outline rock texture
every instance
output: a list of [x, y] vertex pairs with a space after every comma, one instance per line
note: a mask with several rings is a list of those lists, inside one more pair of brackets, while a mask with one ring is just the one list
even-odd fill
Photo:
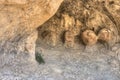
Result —
[[38, 27], [46, 21], [52, 16], [53, 16], [55, 12], [56, 12], [62, 1], [63, 0], [0, 0], [0, 43], [2, 48], [6, 48], [9, 53], [9, 48], [11, 49], [14, 45], [14, 48], [18, 51], [23, 51], [25, 50], [29, 52], [30, 53], [34, 53], [35, 51], [35, 43], [38, 35], [37, 34], [36, 28]]
[[[0, 80], [120, 80], [120, 44], [115, 43], [119, 41], [120, 31], [120, 0], [65, 0], [60, 7], [57, 12], [52, 18], [52, 16], [56, 11], [62, 1], [63, 0], [0, 0], [0, 42]], [[40, 54], [45, 61], [45, 65], [38, 65], [32, 62], [35, 58], [34, 54], [35, 52], [35, 45], [37, 44], [36, 48], [36, 52]], [[103, 42], [108, 44], [112, 46], [111, 50], [107, 50], [103, 45]], [[82, 46], [82, 42], [86, 43], [88, 44], [83, 45]], [[102, 40], [102, 44], [98, 42], [101, 42], [98, 40]], [[90, 47], [86, 45], [92, 44]], [[35, 44], [36, 39], [37, 39], [37, 43]], [[36, 28], [38, 28], [38, 33]], [[31, 58], [27, 57], [31, 56]], [[44, 21], [49, 20], [46, 22]], [[30, 53], [30, 55], [27, 54]]]
[[[63, 45], [67, 43], [67, 45], [73, 45], [73, 43], [75, 43], [74, 47], [75, 46], [84, 42], [85, 45], [93, 45], [97, 43], [102, 41], [99, 41], [101, 37], [103, 38], [102, 43], [103, 45], [103, 42], [108, 44], [109, 46], [113, 46], [115, 43], [120, 41], [119, 37], [120, 35], [120, 21], [119, 23], [120, 17], [120, 0], [114, 0], [116, 1], [110, 0], [64, 0], [64, 1], [55, 15], [49, 20], [39, 28], [38, 27], [39, 33], [39, 42], [44, 42], [46, 43], [48, 41], [45, 41], [44, 37], [41, 37], [41, 33], [42, 35], [44, 31], [48, 31], [48, 32], [52, 29], [54, 29], [57, 33], [59, 35], [55, 35], [58, 37], [56, 45], [63, 44]], [[109, 33], [104, 33], [101, 31], [105, 29], [104, 28], [108, 29], [111, 32]], [[89, 31], [87, 33], [87, 30], [89, 30], [93, 33], [92, 35], [90, 34], [89, 36]], [[66, 32], [69, 31], [69, 34], [68, 38], [67, 39]], [[69, 36], [73, 36], [71, 38], [71, 41], [66, 41], [70, 38]], [[66, 40], [64, 40], [65, 37]], [[103, 37], [101, 36], [105, 36]], [[107, 39], [108, 38], [110, 39]]]
[[91, 30], [85, 30], [82, 34], [82, 39], [84, 43], [84, 44], [89, 45], [93, 45], [97, 43], [97, 37], [95, 33]]
[[[3, 47], [7, 46], [9, 49], [8, 45], [9, 46], [15, 45], [13, 46], [18, 50], [23, 51], [34, 52], [35, 48], [35, 47], [30, 48], [33, 44], [33, 46], [35, 46], [35, 42], [37, 38], [37, 33], [36, 29], [40, 26], [39, 31], [39, 37], [43, 40], [39, 42], [44, 42], [52, 45], [53, 46], [58, 45], [58, 43], [61, 43], [73, 46], [73, 44], [77, 42], [76, 41], [80, 42], [84, 39], [81, 39], [81, 34], [82, 34], [84, 30], [89, 29], [93, 31], [98, 37], [98, 34], [102, 28], [106, 28], [111, 30], [112, 36], [112, 41], [109, 42], [105, 41], [109, 44], [110, 43], [114, 44], [119, 41], [120, 30], [119, 25], [120, 27], [120, 21], [119, 23], [120, 16], [117, 14], [120, 14], [120, 4], [119, 6], [120, 1], [118, 0], [114, 1], [110, 0], [73, 0], [64, 0], [64, 1], [58, 11], [57, 10], [60, 5], [62, 1], [62, 0], [57, 1], [55, 0], [28, 0], [1, 0], [0, 3], [0, 38], [1, 46]], [[67, 36], [65, 41], [64, 38], [66, 35], [65, 31], [70, 31], [71, 36], [71, 42], [67, 41]], [[29, 43], [31, 44], [31, 42], [33, 42], [31, 46], [26, 45]], [[56, 15], [53, 14], [57, 11]], [[42, 24], [46, 21], [48, 21], [44, 24]], [[92, 42], [96, 43], [96, 40]], [[48, 18], [53, 17], [50, 19]], [[35, 36], [30, 36], [33, 35]]]

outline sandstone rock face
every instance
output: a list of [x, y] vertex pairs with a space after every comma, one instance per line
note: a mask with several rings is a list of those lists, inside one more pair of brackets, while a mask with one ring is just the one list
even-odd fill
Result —
[[[58, 43], [60, 42], [63, 44], [71, 45], [71, 43], [75, 43], [75, 45], [80, 44], [78, 43], [84, 42], [86, 46], [87, 45], [94, 45], [98, 42], [99, 42], [101, 36], [106, 36], [102, 39], [105, 40], [104, 42], [111, 46], [113, 46], [115, 43], [120, 41], [119, 37], [120, 35], [120, 14], [120, 0], [84, 0], [64, 0], [64, 1], [55, 15], [44, 24], [38, 29], [39, 31], [39, 38], [41, 38], [41, 34], [46, 30], [54, 29], [58, 34], [58, 39], [57, 37]], [[72, 32], [68, 35], [73, 35], [71, 38], [71, 42], [70, 44], [68, 40], [67, 42], [67, 38], [66, 34], [63, 34], [67, 31], [68, 31]], [[105, 28], [107, 29], [111, 32], [109, 33], [103, 33], [102, 35], [101, 31]], [[83, 32], [87, 30], [93, 31], [92, 32], [93, 34], [91, 36], [87, 36], [89, 32]], [[63, 40], [63, 38], [64, 40], [64, 35], [66, 39], [65, 44]], [[40, 39], [43, 40], [38, 42], [40, 42], [44, 41], [44, 39]], [[108, 38], [110, 39], [107, 39]]]
[[35, 43], [38, 35], [37, 34], [37, 30], [36, 32], [37, 27], [38, 27], [42, 24], [52, 16], [53, 16], [55, 12], [56, 12], [62, 1], [63, 0], [0, 0], [0, 43], [2, 48], [6, 48], [7, 50], [5, 51], [9, 51], [8, 47], [9, 48], [11, 49], [14, 45], [14, 47], [16, 50], [25, 51], [25, 50], [30, 53], [34, 53], [35, 49]]

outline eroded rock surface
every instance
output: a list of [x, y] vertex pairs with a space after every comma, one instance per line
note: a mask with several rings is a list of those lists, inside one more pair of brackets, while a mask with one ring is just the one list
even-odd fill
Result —
[[[119, 17], [120, 11], [120, 1], [118, 0], [112, 1], [114, 0], [73, 0], [65, 0], [60, 7], [56, 14], [49, 20], [38, 29], [39, 31], [39, 42], [45, 41], [44, 40], [44, 38], [41, 38], [41, 34], [45, 31], [49, 31], [52, 29], [54, 29], [58, 34], [58, 36], [57, 41], [58, 41], [57, 45], [62, 44], [66, 44], [66, 42], [64, 43], [64, 36], [66, 36], [66, 34], [63, 34], [67, 31], [70, 31], [73, 36], [73, 38], [75, 38], [76, 39], [72, 41], [72, 43], [75, 42], [75, 46], [84, 42], [84, 44], [89, 45], [89, 44], [93, 45], [100, 41], [99, 40], [98, 38], [97, 40], [98, 36], [100, 38], [100, 33], [102, 29], [107, 28], [110, 32], [109, 36], [107, 33], [101, 35], [102, 36], [108, 35], [107, 36], [102, 39], [106, 40], [104, 38], [110, 38], [111, 35], [111, 40], [108, 40], [108, 39], [104, 42], [111, 46], [113, 46], [115, 43], [120, 41], [119, 38], [120, 34], [120, 21], [119, 23], [120, 15]], [[83, 35], [85, 30], [92, 30], [90, 31], [94, 33], [94, 40], [93, 37], [90, 37], [85, 40], [86, 35]], [[70, 43], [66, 45], [71, 45], [71, 43]], [[90, 41], [91, 40], [93, 41]]]
[[[50, 18], [56, 11], [62, 0], [0, 0], [0, 42], [1, 40], [0, 47], [0, 79], [3, 80], [42, 80], [120, 80], [120, 45], [115, 43], [119, 41], [118, 38], [120, 34], [120, 6], [120, 0], [64, 0], [61, 6], [55, 15], [51, 19]], [[81, 45], [83, 41], [83, 37], [80, 35], [87, 30], [92, 31], [98, 39], [102, 40], [109, 44], [116, 44], [109, 51], [100, 43], [96, 43], [100, 41], [95, 40], [90, 37], [86, 40], [94, 41], [94, 45], [90, 46], [85, 46]], [[35, 42], [38, 37], [36, 49], [36, 51], [42, 55], [43, 59], [45, 59], [45, 64], [37, 65], [29, 60], [34, 60], [35, 56], [34, 57], [35, 46]], [[112, 34], [112, 39], [109, 38], [109, 34], [100, 32], [106, 27]], [[67, 49], [62, 46], [69, 47], [75, 47], [75, 49]], [[36, 28], [38, 28], [39, 33], [37, 33]], [[49, 19], [46, 23], [43, 23], [48, 19]], [[49, 45], [55, 46], [54, 48], [50, 46]], [[27, 54], [30, 53], [30, 55]], [[39, 34], [39, 39], [38, 36]]]
[[[40, 26], [42, 24], [52, 16], [53, 16], [55, 12], [56, 12], [62, 1], [63, 0], [0, 0], [0, 40], [1, 48], [6, 48], [6, 52], [7, 50], [9, 54], [9, 50], [8, 48], [10, 48], [14, 47], [16, 51], [20, 50], [22, 51], [26, 50], [30, 53], [34, 53], [35, 51], [35, 43], [38, 35], [35, 33], [37, 33], [36, 28]], [[7, 48], [8, 45], [9, 47]]]

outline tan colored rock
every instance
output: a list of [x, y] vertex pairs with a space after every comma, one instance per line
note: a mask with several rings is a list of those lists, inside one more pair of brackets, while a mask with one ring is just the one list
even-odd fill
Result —
[[[111, 30], [113, 35], [114, 35], [114, 38], [112, 38], [113, 45], [116, 42], [120, 41], [118, 37], [119, 37], [120, 30], [119, 25], [120, 27], [120, 16], [118, 15], [120, 12], [120, 1], [118, 0], [85, 0], [65, 0], [60, 7], [56, 14], [44, 24], [41, 27], [43, 28], [39, 29], [39, 33], [40, 33], [45, 30], [51, 30], [52, 28], [52, 26], [57, 33], [58, 33], [58, 37], [57, 39], [58, 43], [62, 43], [61, 36], [63, 36], [64, 31], [70, 31], [75, 38], [75, 43], [77, 43], [75, 46], [76, 48], [78, 43], [79, 46], [79, 42], [81, 43], [82, 41], [79, 41], [79, 36], [81, 35], [84, 30], [88, 29], [92, 30], [92, 36], [95, 36], [91, 38], [89, 36], [85, 39], [89, 41], [84, 41], [84, 43], [93, 45], [94, 44], [97, 42], [97, 38], [96, 40], [97, 35], [96, 34], [103, 28], [107, 28]], [[80, 38], [81, 39], [82, 35]], [[86, 33], [85, 35], [87, 35]]]
[[106, 28], [104, 28], [100, 30], [98, 34], [98, 39], [103, 41], [108, 42], [112, 40], [113, 34], [112, 36], [112, 31]]
[[[6, 47], [9, 46], [11, 47], [8, 48], [13, 48], [13, 47], [18, 51], [20, 51], [30, 53], [30, 55], [34, 57], [35, 51], [35, 46], [37, 37], [38, 37], [36, 29], [46, 21], [52, 16], [54, 15], [60, 5], [63, 0], [0, 0], [0, 41], [3, 47], [7, 49]], [[14, 46], [11, 46], [9, 44], [6, 43], [8, 42], [10, 43]], [[2, 43], [5, 42], [5, 44]], [[9, 53], [9, 50], [8, 51]]]
[[111, 47], [115, 45], [116, 41], [116, 35], [115, 37], [114, 32], [109, 29], [105, 28], [104, 28], [100, 30], [98, 34], [98, 40], [104, 44], [106, 48], [111, 49]]
[[102, 22], [105, 22], [104, 17], [105, 17], [104, 14], [99, 13], [101, 12], [95, 11], [94, 12], [90, 14], [88, 19], [86, 23], [87, 26], [89, 26], [89, 28], [95, 30], [93, 31], [97, 31], [100, 27], [103, 27], [101, 25], [105, 24]]
[[[12, 37], [18, 34], [20, 34], [24, 36], [27, 34], [25, 33], [29, 34], [35, 29], [38, 27], [51, 17], [57, 10], [59, 6], [62, 1], [62, 0], [57, 1], [55, 0], [48, 0], [50, 1], [44, 0], [45, 1], [41, 0], [30, 0], [26, 2], [26, 0], [8, 0], [10, 1], [6, 1], [0, 5], [2, 6], [0, 10], [0, 24], [1, 28], [0, 29], [2, 32], [0, 32], [1, 41], [3, 37], [3, 40], [4, 40], [8, 38], [10, 38], [15, 39]], [[7, 34], [9, 33], [14, 33], [12, 34]], [[19, 32], [17, 31], [18, 29], [19, 31]], [[5, 35], [3, 36], [2, 36], [3, 34]], [[6, 37], [4, 37], [5, 36], [6, 34]]]
[[74, 47], [74, 34], [70, 31], [66, 31], [64, 36], [64, 40], [65, 44], [64, 42], [66, 48], [70, 48]]
[[89, 46], [96, 44], [97, 42], [98, 37], [97, 36], [92, 30], [84, 30], [86, 31], [82, 32], [82, 39], [85, 45], [91, 45]]
[[62, 18], [61, 25], [61, 26], [65, 28], [65, 30], [70, 30], [73, 26], [74, 28], [75, 22], [74, 17], [70, 16], [67, 14], [62, 14], [63, 20]]
[[74, 36], [76, 36], [80, 34], [81, 30], [81, 29], [83, 26], [83, 25], [78, 19], [77, 21], [76, 19], [75, 24], [68, 30], [72, 32]]

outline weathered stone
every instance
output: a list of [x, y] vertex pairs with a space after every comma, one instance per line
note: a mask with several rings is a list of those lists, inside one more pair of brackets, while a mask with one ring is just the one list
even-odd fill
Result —
[[70, 31], [66, 31], [64, 37], [65, 47], [68, 48], [74, 47], [74, 34]]
[[[37, 34], [36, 35], [37, 31], [35, 31], [38, 27], [46, 21], [52, 16], [54, 15], [54, 14], [57, 10], [59, 6], [63, 0], [31, 0], [0, 0], [0, 42], [1, 42], [0, 44], [3, 44], [3, 40], [5, 42], [9, 42], [16, 46], [17, 50], [19, 50], [24, 51], [25, 49], [29, 52], [27, 53], [35, 53], [35, 46], [36, 40], [38, 35]], [[5, 46], [4, 47], [5, 49]], [[12, 49], [12, 46], [11, 47]]]
[[[120, 3], [118, 0], [114, 1], [108, 0], [92, 0], [94, 1], [88, 0], [65, 0], [61, 6], [60, 7], [56, 14], [44, 24], [40, 27], [43, 27], [39, 29], [39, 33], [40, 33], [45, 30], [51, 30], [49, 29], [54, 28], [58, 35], [57, 41], [60, 42], [62, 42], [63, 38], [61, 40], [61, 36], [63, 36], [64, 30], [65, 31], [69, 30], [75, 37], [75, 44], [78, 44], [79, 46], [79, 42], [81, 43], [82, 42], [81, 37], [82, 32], [88, 29], [92, 30], [94, 34], [94, 37], [97, 36], [101, 29], [104, 28], [110, 29], [111, 32], [114, 37], [112, 37], [112, 41], [108, 42], [112, 44], [109, 45], [114, 45], [115, 43], [120, 41], [119, 39], [120, 27], [119, 29], [120, 24], [119, 20], [120, 16], [118, 14], [120, 13], [120, 9], [118, 4]], [[89, 38], [88, 41], [89, 44], [93, 45], [94, 44], [98, 41], [97, 40], [95, 37], [93, 40]], [[87, 41], [83, 41], [84, 43], [87, 42]], [[113, 12], [112, 10], [113, 8]], [[79, 37], [80, 35], [80, 39]], [[79, 41], [77, 40], [81, 40]], [[89, 41], [90, 39], [90, 43]], [[114, 9], [115, 8], [117, 9]], [[92, 35], [93, 37], [93, 34]], [[77, 48], [77, 45], [76, 46]]]
[[100, 30], [98, 34], [98, 40], [104, 44], [106, 44], [104, 45], [108, 48], [110, 48], [115, 44], [116, 40], [114, 33], [114, 32], [109, 29], [105, 28], [104, 28]]
[[97, 35], [91, 30], [84, 30], [86, 31], [82, 32], [82, 39], [84, 43], [84, 44], [89, 45], [93, 45], [97, 43], [97, 39], [98, 39]]
[[70, 30], [73, 26], [74, 28], [75, 22], [74, 17], [70, 16], [67, 14], [62, 14], [63, 20], [62, 18], [61, 25], [61, 26], [65, 27], [65, 30]]
[[112, 32], [108, 29], [104, 28], [100, 30], [98, 34], [98, 39], [102, 40], [106, 42], [113, 40], [112, 39]]

